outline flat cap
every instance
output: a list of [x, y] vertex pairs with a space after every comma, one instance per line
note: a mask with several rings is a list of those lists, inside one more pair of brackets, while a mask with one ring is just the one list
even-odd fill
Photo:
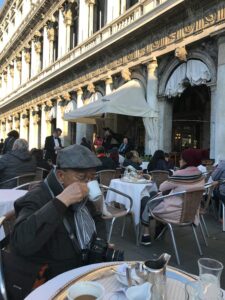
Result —
[[94, 168], [102, 165], [101, 161], [97, 158], [95, 154], [88, 149], [88, 148], [81, 145], [74, 144], [74, 145], [69, 146], [59, 151], [57, 157], [56, 166], [61, 169], [85, 169]]

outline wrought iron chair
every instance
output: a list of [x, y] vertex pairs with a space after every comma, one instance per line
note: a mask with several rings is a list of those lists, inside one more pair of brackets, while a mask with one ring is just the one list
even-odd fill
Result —
[[182, 205], [181, 214], [180, 220], [177, 222], [168, 221], [156, 215], [153, 210], [152, 211], [149, 205], [149, 211], [151, 216], [156, 220], [162, 223], [167, 225], [164, 230], [169, 229], [172, 240], [173, 246], [175, 253], [177, 264], [180, 265], [180, 260], [178, 252], [174, 234], [173, 230], [173, 226], [178, 226], [182, 227], [187, 226], [191, 226], [194, 234], [197, 245], [200, 255], [202, 255], [202, 251], [197, 235], [195, 228], [194, 221], [195, 218], [198, 213], [202, 199], [203, 189], [194, 190], [186, 192], [186, 191], [179, 192], [171, 194], [165, 196], [161, 196], [154, 198], [149, 203], [158, 202], [162, 200], [166, 201], [170, 201], [170, 198], [175, 196], [179, 196], [182, 201]]
[[28, 173], [26, 174], [25, 174], [18, 176], [12, 178], [7, 180], [0, 183], [0, 189], [3, 188], [13, 188], [20, 185], [34, 180], [36, 175], [35, 173]]
[[[128, 195], [117, 190], [104, 185], [100, 185], [104, 195], [109, 191], [120, 195], [124, 197], [128, 200], [128, 203], [127, 208], [123, 205], [117, 202], [113, 201], [109, 203], [105, 203], [107, 208], [107, 211], [111, 214], [106, 216], [104, 215], [101, 217], [106, 220], [111, 220], [110, 227], [107, 239], [108, 243], [110, 243], [113, 227], [114, 223], [117, 218], [124, 218], [123, 226], [121, 234], [122, 238], [124, 235], [125, 226], [126, 222], [126, 218], [129, 213], [131, 213], [133, 223], [134, 224], [135, 234], [136, 236], [136, 230], [133, 218], [133, 214], [131, 212], [131, 209], [133, 205], [133, 199]], [[104, 198], [103, 201], [105, 201]]]
[[12, 189], [17, 190], [28, 190], [28, 192], [31, 188], [33, 186], [40, 182], [42, 180], [36, 180], [38, 181], [33, 181], [25, 183], [14, 188]]
[[[6, 248], [9, 242], [9, 238], [10, 234], [12, 231], [15, 219], [15, 212], [16, 211], [12, 210], [0, 218], [0, 229], [3, 229], [6, 237], [0, 242], [1, 244], [1, 249]], [[0, 250], [0, 293], [3, 300], [8, 300], [7, 292], [6, 289], [4, 272], [3, 267], [2, 258], [2, 254]]]
[[152, 176], [152, 180], [155, 181], [156, 184], [159, 189], [160, 184], [167, 180], [168, 178], [169, 173], [168, 171], [158, 170], [154, 170], [156, 171], [152, 171], [148, 173]]
[[116, 172], [116, 170], [103, 170], [96, 172], [96, 174], [97, 178], [99, 182], [99, 183], [103, 185], [108, 186], [110, 185], [110, 181], [115, 178]]
[[47, 176], [49, 172], [50, 171], [44, 168], [37, 167], [36, 169], [36, 173], [35, 180], [41, 180]]

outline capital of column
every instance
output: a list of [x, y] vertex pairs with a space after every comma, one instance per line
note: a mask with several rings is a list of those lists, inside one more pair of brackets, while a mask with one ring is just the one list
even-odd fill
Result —
[[93, 83], [89, 83], [88, 87], [87, 85], [87, 90], [91, 93], [95, 93], [95, 87]]
[[69, 92], [66, 92], [62, 94], [62, 97], [64, 100], [69, 102], [71, 100], [71, 96]]
[[95, 5], [96, 3], [96, 1], [94, 0], [86, 0], [86, 3], [90, 5]]
[[66, 9], [68, 10], [65, 10], [63, 14], [64, 14], [64, 22], [66, 25], [67, 26], [71, 26], [72, 24], [73, 19], [72, 16], [72, 10], [70, 9]]
[[127, 68], [126, 68], [122, 70], [121, 73], [122, 78], [126, 81], [132, 80], [131, 79], [131, 73], [129, 69]]
[[108, 76], [105, 80], [105, 84], [108, 85], [113, 83], [112, 77], [110, 76]]
[[82, 96], [83, 95], [83, 91], [82, 88], [78, 88], [80, 89], [76, 90], [77, 96]]
[[147, 66], [148, 73], [151, 75], [154, 75], [156, 70], [158, 66], [157, 60], [158, 59], [154, 58], [151, 60], [146, 64]]
[[55, 30], [53, 26], [51, 26], [47, 28], [47, 36], [49, 41], [52, 42], [55, 40]]
[[9, 72], [11, 77], [14, 78], [14, 67], [12, 66], [9, 67]]
[[39, 54], [40, 54], [42, 50], [41, 43], [39, 40], [36, 40], [34, 43], [34, 48], [36, 53]]
[[24, 49], [25, 53], [24, 51], [24, 58], [26, 63], [29, 64], [31, 60], [31, 58], [30, 51], [28, 49]]

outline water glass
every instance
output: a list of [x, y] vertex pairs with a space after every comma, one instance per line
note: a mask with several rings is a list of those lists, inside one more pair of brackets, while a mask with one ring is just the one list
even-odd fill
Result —
[[201, 258], [198, 260], [199, 272], [199, 280], [200, 288], [199, 299], [206, 300], [216, 300], [221, 299], [220, 283], [220, 279], [223, 268], [223, 264], [220, 262], [216, 260], [208, 258]]

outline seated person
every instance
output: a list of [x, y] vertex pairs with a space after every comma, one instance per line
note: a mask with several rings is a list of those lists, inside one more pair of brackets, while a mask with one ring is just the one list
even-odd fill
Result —
[[129, 141], [127, 137], [125, 137], [124, 136], [123, 141], [119, 147], [118, 151], [120, 155], [126, 156], [124, 155], [132, 149], [130, 143], [129, 145]]
[[[18, 139], [14, 142], [13, 146], [12, 151], [9, 152], [3, 155], [0, 159], [0, 182], [2, 182], [17, 176], [23, 175], [29, 173], [35, 173], [36, 169], [36, 162], [35, 158], [33, 158], [28, 150], [28, 144], [26, 140], [22, 139]], [[12, 188], [16, 186], [16, 182], [12, 182], [1, 185], [1, 188]]]
[[[199, 162], [196, 155], [196, 151], [193, 149], [185, 149], [181, 154], [180, 165], [180, 169], [174, 172], [172, 176], [166, 181], [161, 184], [159, 188], [160, 191], [166, 194], [170, 193], [174, 193], [182, 191], [189, 191], [195, 189], [203, 190], [205, 182], [204, 177], [197, 167]], [[141, 201], [141, 212], [142, 220], [144, 227], [144, 234], [142, 237], [142, 244], [146, 245], [150, 244], [150, 237], [147, 224], [149, 223], [149, 206], [153, 210], [156, 215], [168, 221], [179, 222], [182, 210], [182, 202], [179, 196], [175, 196], [172, 198], [163, 200], [159, 203], [151, 202], [149, 197], [144, 197]], [[156, 228], [156, 234], [159, 234], [162, 228], [160, 225], [159, 228]], [[150, 197], [156, 196], [153, 193]]]
[[139, 160], [136, 155], [135, 155], [133, 151], [129, 151], [131, 152], [126, 153], [125, 159], [122, 166], [126, 168], [126, 167], [131, 166], [135, 168], [137, 170], [142, 170], [141, 166], [140, 166], [141, 164]]
[[[211, 176], [213, 181], [225, 180], [225, 160], [221, 158], [216, 168], [212, 173]], [[220, 184], [219, 185], [219, 193], [218, 197], [225, 205], [225, 182]]]
[[[48, 279], [66, 271], [83, 265], [88, 263], [84, 258], [83, 254], [87, 252], [90, 247], [91, 242], [96, 233], [101, 237], [105, 238], [105, 227], [103, 221], [100, 217], [94, 210], [92, 202], [88, 201], [87, 196], [88, 193], [87, 182], [95, 177], [95, 168], [102, 164], [91, 151], [85, 147], [80, 145], [72, 145], [59, 151], [57, 158], [57, 162], [56, 169], [52, 170], [44, 181], [36, 185], [25, 195], [16, 201], [14, 205], [17, 217], [15, 223], [11, 241], [11, 245], [16, 254], [29, 261], [30, 260], [45, 264], [48, 264]], [[69, 224], [74, 235], [74, 241], [72, 241], [64, 220]]]
[[107, 170], [109, 170], [116, 169], [116, 165], [114, 161], [109, 157], [107, 157], [105, 152], [104, 147], [100, 147], [96, 149], [96, 153], [99, 160], [101, 161], [102, 165], [96, 168], [96, 171]]
[[117, 168], [118, 167], [120, 166], [119, 160], [119, 156], [118, 149], [117, 147], [113, 147], [110, 151], [110, 156], [109, 156], [115, 163]]
[[169, 168], [169, 167], [166, 160], [165, 161], [165, 156], [164, 151], [160, 150], [156, 150], [147, 168], [149, 173], [150, 172], [156, 170], [166, 170], [166, 172]]
[[52, 164], [51, 164], [46, 160], [42, 157], [44, 156], [43, 154], [43, 150], [34, 148], [30, 150], [31, 154], [31, 155], [35, 157], [37, 165], [37, 167], [45, 169], [49, 171], [52, 169]]

